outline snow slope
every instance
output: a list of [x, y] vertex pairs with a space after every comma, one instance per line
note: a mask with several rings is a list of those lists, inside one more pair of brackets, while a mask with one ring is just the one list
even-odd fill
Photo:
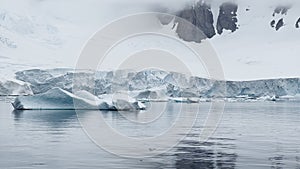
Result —
[[[140, 1], [131, 1], [115, 0], [111, 1], [85, 0], [68, 1], [52, 0], [23, 0], [22, 2], [15, 0], [0, 0], [0, 68], [2, 76], [12, 77], [14, 72], [25, 69], [34, 68], [49, 68], [66, 67], [73, 68], [80, 53], [82, 48], [91, 35], [109, 22], [123, 16], [139, 12], [156, 11], [165, 11], [171, 13], [175, 13], [191, 5], [192, 0], [176, 2], [171, 0], [165, 1], [152, 0]], [[300, 77], [298, 44], [300, 44], [300, 29], [295, 28], [296, 21], [300, 16], [300, 2], [295, 0], [281, 1], [267, 0], [263, 1], [247, 0], [239, 0], [217, 1], [211, 0], [206, 2], [211, 4], [211, 9], [214, 19], [214, 25], [216, 28], [220, 5], [224, 2], [233, 2], [238, 5], [237, 14], [238, 23], [238, 28], [235, 32], [227, 31], [220, 35], [216, 35], [210, 39], [207, 39], [213, 46], [222, 64], [224, 70], [225, 78], [229, 80], [245, 80], [279, 78]], [[281, 5], [292, 5], [285, 15], [278, 14], [273, 15], [275, 9]], [[282, 17], [284, 20], [284, 25], [277, 31], [269, 25], [275, 19], [277, 23]], [[113, 69], [116, 67], [107, 65], [106, 69]], [[129, 41], [127, 47], [131, 46]]]
[[[300, 5], [299, 1], [293, 1], [291, 9], [288, 10], [287, 15], [277, 15], [274, 17], [272, 15], [277, 6], [282, 4], [289, 5], [290, 1], [273, 1], [268, 3], [268, 1], [241, 1], [238, 5], [238, 10], [237, 14], [239, 27], [238, 30], [233, 33], [229, 32], [226, 34], [218, 35], [210, 40], [217, 52], [224, 69], [225, 77], [232, 80], [243, 80], [273, 78], [277, 78], [300, 77], [300, 69], [298, 64], [300, 60], [298, 47], [300, 43], [300, 29], [295, 28], [295, 24], [300, 15]], [[276, 19], [284, 18], [284, 26], [278, 31], [274, 30], [270, 25], [270, 23], [274, 18]]]

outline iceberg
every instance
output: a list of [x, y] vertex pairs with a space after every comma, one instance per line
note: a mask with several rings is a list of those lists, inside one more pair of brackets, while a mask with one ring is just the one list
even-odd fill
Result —
[[107, 94], [101, 95], [100, 94], [99, 99], [105, 101], [100, 104], [105, 108], [104, 104], [105, 105], [113, 105], [108, 109], [115, 110], [142, 110], [146, 109], [146, 106], [141, 102], [129, 96], [128, 94], [124, 93], [117, 93], [113, 94]]
[[90, 93], [86, 91], [79, 91], [74, 94], [60, 88], [54, 88], [44, 93], [31, 96], [18, 96], [12, 104], [16, 110], [111, 110], [118, 111], [135, 110], [139, 110], [144, 109], [147, 107], [140, 102], [136, 101], [132, 99], [119, 98], [118, 96], [111, 97], [99, 98]]
[[169, 101], [177, 103], [199, 103], [201, 100], [198, 98], [184, 98], [181, 97], [177, 98], [170, 98]]

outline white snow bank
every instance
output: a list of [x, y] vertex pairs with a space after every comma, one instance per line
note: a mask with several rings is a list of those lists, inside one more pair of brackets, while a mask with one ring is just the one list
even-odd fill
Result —
[[60, 88], [54, 88], [44, 93], [32, 96], [23, 96], [17, 97], [12, 105], [15, 109], [22, 110], [34, 110], [38, 109], [43, 110], [41, 109], [54, 110], [72, 110], [76, 109], [95, 110], [136, 110], [145, 109], [145, 105], [132, 99], [133, 100], [119, 98], [115, 97], [114, 99], [107, 97], [104, 99], [99, 98], [90, 93], [86, 91], [78, 91], [73, 94]]

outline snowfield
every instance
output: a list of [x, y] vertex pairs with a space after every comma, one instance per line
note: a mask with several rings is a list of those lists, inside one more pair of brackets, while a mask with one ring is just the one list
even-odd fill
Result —
[[[21, 70], [35, 68], [50, 68], [65, 67], [74, 68], [78, 57], [87, 40], [97, 31], [102, 27], [114, 20], [124, 16], [141, 12], [161, 11], [174, 14], [187, 8], [192, 6], [193, 1], [189, 0], [177, 2], [171, 1], [160, 1], [156, 0], [136, 1], [132, 3], [121, 2], [118, 0], [108, 1], [86, 0], [70, 1], [48, 0], [41, 1], [29, 0], [25, 0], [21, 2], [14, 0], [1, 0], [0, 13], [0, 57], [0, 62], [1, 74], [11, 78], [14, 72]], [[223, 67], [226, 80], [241, 81], [250, 80], [300, 77], [298, 44], [300, 44], [300, 29], [295, 27], [300, 17], [300, 3], [296, 0], [281, 1], [277, 0], [253, 1], [236, 0], [237, 9], [236, 14], [238, 28], [233, 32], [224, 29], [221, 35], [217, 34], [207, 41], [212, 44], [216, 52]], [[221, 4], [228, 1], [210, 1], [203, 1], [210, 5], [213, 18], [212, 26], [216, 28]], [[282, 18], [284, 24], [277, 30], [270, 25], [274, 21], [275, 27]], [[277, 8], [282, 6], [287, 8], [286, 12], [273, 13]], [[115, 70], [115, 65], [107, 65], [106, 70]], [[124, 48], [129, 48], [131, 44], [127, 44]]]

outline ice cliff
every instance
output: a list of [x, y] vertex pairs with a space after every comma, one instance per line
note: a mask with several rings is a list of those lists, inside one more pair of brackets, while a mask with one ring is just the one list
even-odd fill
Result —
[[295, 96], [300, 93], [300, 78], [270, 79], [266, 80], [244, 81], [224, 81], [212, 80], [199, 77], [190, 76], [179, 73], [152, 69], [138, 72], [130, 71], [109, 71], [105, 72], [79, 71], [79, 72], [63, 70], [59, 73], [54, 74], [52, 70], [43, 70], [35, 69], [31, 70], [21, 71], [16, 73], [16, 79], [27, 83], [31, 84], [31, 89], [34, 94], [39, 94], [44, 93], [56, 87], [58, 87], [69, 92], [75, 92], [72, 90], [85, 90], [98, 96], [106, 94], [112, 94], [120, 92], [125, 92], [130, 93], [131, 96], [139, 99], [160, 100], [165, 100], [168, 98], [174, 98], [178, 97], [187, 98], [240, 98], [255, 99], [265, 97], [271, 97], [278, 98], [286, 96]]

